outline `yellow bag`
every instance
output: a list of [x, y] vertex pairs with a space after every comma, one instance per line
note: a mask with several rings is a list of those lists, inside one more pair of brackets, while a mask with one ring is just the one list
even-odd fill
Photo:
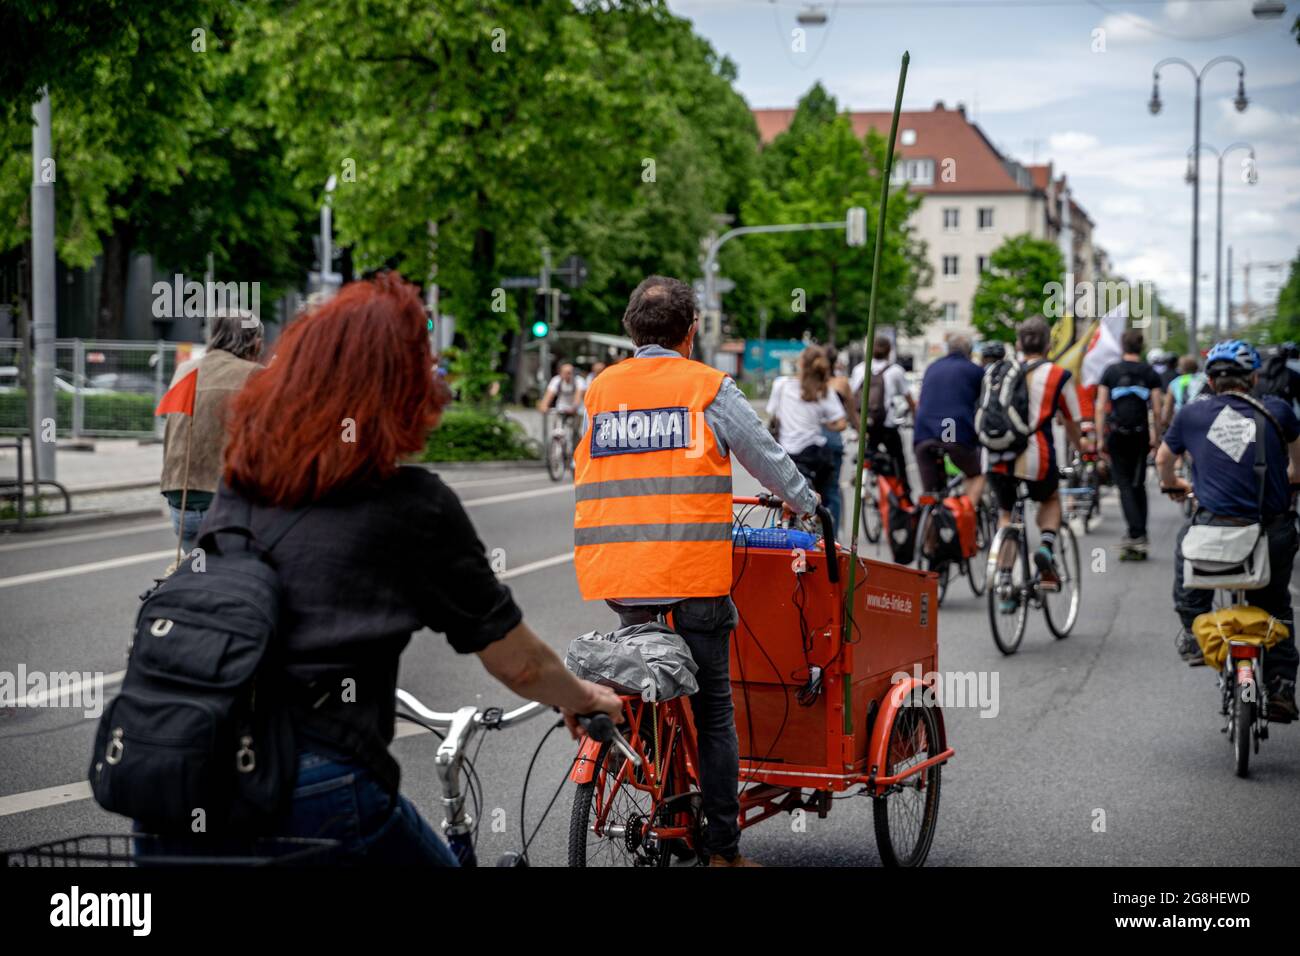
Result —
[[1250, 605], [1235, 605], [1230, 607], [1199, 615], [1194, 621], [1192, 631], [1197, 640], [1207, 665], [1217, 670], [1221, 670], [1228, 656], [1228, 644], [1229, 640], [1255, 644], [1267, 649], [1289, 636], [1289, 628], [1263, 609]]

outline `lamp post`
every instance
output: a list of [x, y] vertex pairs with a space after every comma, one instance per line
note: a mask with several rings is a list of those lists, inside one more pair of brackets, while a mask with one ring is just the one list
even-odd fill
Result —
[[[1208, 144], [1201, 144], [1201, 149], [1214, 153], [1217, 159], [1216, 231], [1215, 236], [1216, 251], [1215, 272], [1215, 297], [1214, 330], [1217, 339], [1221, 329], [1222, 279], [1222, 233], [1223, 211], [1223, 174], [1225, 158], [1235, 150], [1243, 149], [1249, 152], [1250, 162], [1248, 174], [1245, 181], [1252, 186], [1258, 179], [1255, 167], [1255, 151], [1249, 143], [1237, 142], [1220, 151]], [[1186, 177], [1189, 183], [1193, 182], [1195, 172], [1192, 154], [1189, 149], [1189, 163]]]
[[1148, 108], [1153, 116], [1161, 112], [1162, 104], [1159, 93], [1160, 70], [1165, 66], [1176, 64], [1186, 68], [1193, 77], [1195, 92], [1193, 160], [1192, 164], [1193, 184], [1192, 240], [1191, 255], [1191, 290], [1189, 324], [1190, 339], [1193, 349], [1199, 348], [1198, 329], [1199, 230], [1199, 203], [1200, 181], [1199, 172], [1201, 145], [1200, 139], [1202, 90], [1203, 79], [1212, 68], [1221, 63], [1232, 62], [1238, 66], [1238, 87], [1234, 105], [1238, 112], [1244, 112], [1248, 104], [1244, 86], [1245, 65], [1240, 59], [1230, 56], [1220, 56], [1209, 61], [1198, 71], [1190, 62], [1178, 57], [1169, 57], [1158, 62], [1153, 68], [1153, 86]]

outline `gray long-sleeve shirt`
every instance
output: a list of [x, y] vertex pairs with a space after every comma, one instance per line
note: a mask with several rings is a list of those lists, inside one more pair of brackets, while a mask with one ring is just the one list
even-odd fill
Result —
[[[770, 434], [743, 393], [730, 377], [725, 377], [717, 394], [704, 411], [705, 424], [711, 431], [722, 456], [732, 455], [762, 485], [785, 501], [797, 514], [810, 514], [815, 511], [817, 502], [814, 492], [806, 478], [799, 472], [791, 459]], [[632, 359], [665, 357], [682, 358], [680, 353], [658, 345], [647, 345], [637, 348]], [[630, 598], [610, 603], [626, 605], [655, 604], [671, 604], [680, 599], [666, 598]]]

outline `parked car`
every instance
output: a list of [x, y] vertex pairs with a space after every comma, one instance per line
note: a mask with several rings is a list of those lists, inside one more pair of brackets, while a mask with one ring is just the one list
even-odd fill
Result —
[[[20, 371], [17, 366], [0, 366], [0, 392], [11, 392], [19, 390], [23, 387]], [[56, 392], [74, 394], [79, 390], [72, 384], [76, 379], [76, 373], [62, 369], [55, 369], [54, 385]], [[81, 395], [101, 395], [110, 394], [112, 390], [107, 388], [93, 386], [88, 383], [80, 389]], [[150, 393], [154, 390], [151, 382]]]
[[153, 395], [155, 391], [155, 381], [152, 374], [133, 372], [103, 373], [89, 377], [89, 386], [109, 391]]

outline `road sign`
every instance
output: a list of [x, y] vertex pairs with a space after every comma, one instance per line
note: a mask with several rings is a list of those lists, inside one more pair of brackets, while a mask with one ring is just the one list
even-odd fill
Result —
[[587, 262], [581, 257], [574, 254], [565, 259], [563, 265], [554, 271], [556, 275], [564, 277], [569, 285], [574, 288], [581, 287], [586, 281], [588, 274]]
[[538, 288], [541, 286], [540, 278], [536, 276], [511, 276], [503, 279], [500, 284], [500, 288], [509, 289]]

